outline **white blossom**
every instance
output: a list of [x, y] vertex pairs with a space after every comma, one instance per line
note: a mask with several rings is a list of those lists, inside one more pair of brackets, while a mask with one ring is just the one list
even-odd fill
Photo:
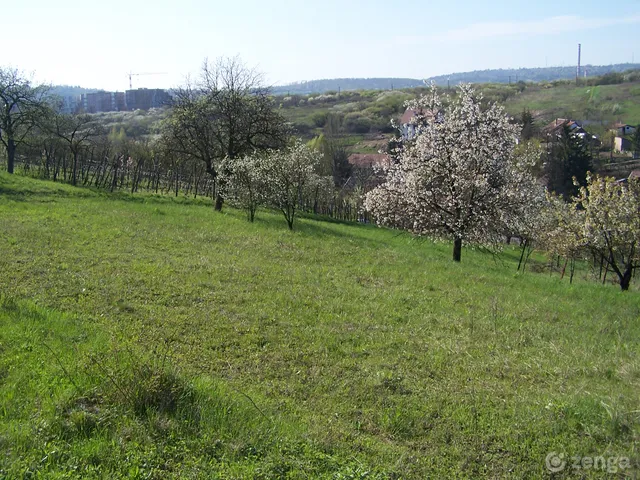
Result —
[[386, 181], [367, 195], [364, 206], [373, 214], [379, 224], [406, 229], [416, 234], [454, 240], [454, 259], [459, 261], [462, 241], [478, 245], [496, 245], [510, 228], [514, 220], [530, 201], [532, 191], [538, 188], [531, 172], [531, 164], [537, 159], [534, 151], [516, 155], [515, 150], [518, 127], [510, 123], [502, 107], [493, 104], [483, 107], [482, 99], [469, 84], [460, 86], [457, 97], [441, 96], [433, 84], [429, 92], [405, 106], [418, 113], [415, 120], [417, 135], [410, 141], [403, 144], [396, 153], [396, 161], [386, 170]]

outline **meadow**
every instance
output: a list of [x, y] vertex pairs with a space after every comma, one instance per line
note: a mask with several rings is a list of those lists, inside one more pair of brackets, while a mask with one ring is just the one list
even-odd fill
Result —
[[498, 256], [465, 248], [460, 265], [451, 261], [451, 246], [372, 226], [301, 217], [292, 233], [279, 212], [259, 210], [255, 223], [248, 223], [244, 212], [225, 207], [224, 213], [215, 213], [209, 200], [102, 192], [0, 173], [0, 478], [313, 478], [350, 479], [473, 478], [540, 478], [550, 475], [544, 460], [551, 451], [564, 454], [568, 464], [555, 478], [600, 478], [608, 472], [587, 463], [573, 469], [571, 457], [629, 458], [630, 465], [616, 463], [609, 472], [627, 478], [638, 474], [640, 427], [640, 297], [637, 284], [624, 294], [616, 285], [596, 283], [584, 265], [572, 284], [546, 269], [546, 260], [537, 253], [525, 275], [516, 272], [519, 251], [508, 249]]

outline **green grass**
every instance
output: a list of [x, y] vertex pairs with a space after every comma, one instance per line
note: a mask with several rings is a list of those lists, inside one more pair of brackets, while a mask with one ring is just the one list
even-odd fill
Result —
[[[0, 428], [0, 477], [21, 477], [258, 478], [534, 478], [546, 475], [544, 457], [552, 451], [585, 456], [629, 456], [637, 462], [636, 444], [640, 437], [640, 323], [640, 299], [637, 286], [625, 295], [616, 286], [593, 283], [584, 269], [572, 286], [549, 273], [515, 274], [517, 252], [507, 251], [499, 258], [465, 248], [460, 266], [450, 261], [450, 244], [436, 244], [375, 227], [301, 219], [290, 233], [280, 215], [262, 210], [253, 225], [237, 210], [215, 213], [209, 203], [150, 196], [111, 195], [4, 174], [0, 175]], [[564, 472], [599, 479], [601, 471]]]

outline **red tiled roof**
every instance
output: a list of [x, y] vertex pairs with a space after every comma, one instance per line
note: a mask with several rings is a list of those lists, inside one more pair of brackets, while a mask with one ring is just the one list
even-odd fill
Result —
[[542, 129], [543, 132], [550, 132], [554, 131], [558, 129], [566, 124], [567, 126], [570, 122], [570, 120], [561, 118], [558, 118], [553, 121], [544, 127]]
[[434, 113], [424, 110], [419, 110], [407, 109], [402, 116], [400, 120], [401, 125], [412, 123], [411, 122], [416, 116], [421, 115], [431, 119], [435, 117]]

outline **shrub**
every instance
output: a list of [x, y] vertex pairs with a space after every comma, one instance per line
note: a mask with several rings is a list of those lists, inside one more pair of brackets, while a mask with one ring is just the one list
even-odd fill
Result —
[[304, 134], [308, 134], [313, 128], [313, 126], [303, 122], [297, 122], [293, 124], [293, 126], [294, 130], [298, 133], [304, 135]]
[[367, 133], [371, 130], [372, 123], [373, 123], [371, 119], [360, 114], [355, 112], [346, 115], [344, 119], [344, 125], [347, 132], [360, 134]]
[[321, 128], [325, 126], [327, 120], [328, 112], [317, 112], [312, 115], [312, 120], [315, 126]]

